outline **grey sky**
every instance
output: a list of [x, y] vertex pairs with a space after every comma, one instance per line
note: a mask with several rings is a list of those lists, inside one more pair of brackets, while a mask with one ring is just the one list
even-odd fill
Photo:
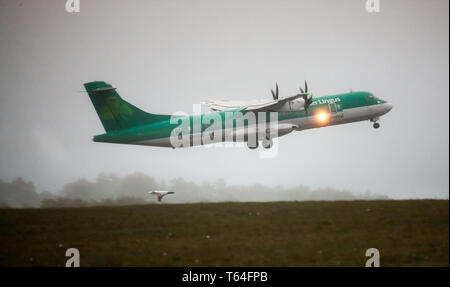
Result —
[[[435, 197], [449, 198], [449, 29], [449, 2], [445, 0], [421, 1], [381, 0], [381, 13], [366, 13], [364, 0], [327, 1], [119, 1], [81, 0], [81, 12], [69, 14], [65, 10], [65, 1], [0, 1], [0, 178], [8, 181], [20, 175], [36, 183], [38, 189], [59, 190], [63, 184], [81, 177], [93, 179], [101, 172], [112, 172], [123, 175], [138, 171], [169, 180], [178, 176], [198, 182], [222, 179], [231, 184], [304, 185], [319, 187], [345, 188], [357, 193], [369, 191], [397, 198]], [[93, 143], [91, 137], [104, 131], [87, 95], [80, 92], [85, 81], [104, 80], [115, 86], [122, 97], [141, 108], [154, 113], [192, 112], [192, 105], [206, 99], [250, 99], [271, 97], [270, 90], [278, 80], [281, 96], [295, 93], [306, 78], [314, 96], [345, 92], [350, 89], [370, 91], [394, 104], [394, 109], [381, 119], [381, 129], [374, 130], [369, 121], [296, 133], [281, 138], [278, 157], [261, 160], [256, 152], [245, 149], [209, 148], [173, 149]]]

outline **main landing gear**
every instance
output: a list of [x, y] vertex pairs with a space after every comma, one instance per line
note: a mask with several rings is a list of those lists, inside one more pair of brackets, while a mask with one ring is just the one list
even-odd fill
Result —
[[273, 140], [271, 139], [263, 139], [262, 142], [262, 146], [266, 149], [268, 149], [272, 147], [273, 145]]
[[270, 128], [267, 128], [266, 131], [264, 139], [262, 140], [262, 144], [263, 148], [268, 149], [270, 149], [273, 145], [273, 141], [271, 137]]
[[[267, 128], [265, 137], [261, 140], [262, 147], [266, 149], [270, 149], [273, 145], [273, 141], [270, 134], [270, 130], [268, 129]], [[257, 149], [259, 146], [259, 140], [257, 139], [249, 139], [247, 142], [247, 144], [248, 148], [253, 149]]]
[[[266, 140], [268, 139], [263, 139], [261, 142], [262, 147], [266, 149], [270, 149], [273, 145], [273, 141], [272, 139]], [[259, 147], [259, 143], [257, 140], [256, 143], [247, 142], [247, 145], [249, 149], [257, 149]]]

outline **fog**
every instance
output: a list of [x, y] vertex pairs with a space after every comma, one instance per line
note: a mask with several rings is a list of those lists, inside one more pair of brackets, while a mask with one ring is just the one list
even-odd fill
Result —
[[[344, 190], [349, 197], [368, 192], [391, 198], [449, 198], [449, 192], [449, 55], [449, 2], [445, 0], [381, 0], [380, 13], [367, 13], [364, 0], [211, 1], [131, 1], [81, 0], [81, 13], [66, 13], [64, 0], [12, 1], [0, 0], [0, 178], [3, 184], [9, 184], [19, 177], [23, 177], [25, 191], [69, 197], [85, 190], [82, 200], [100, 201], [106, 198], [135, 197], [163, 182], [177, 193], [168, 202], [232, 200], [267, 200], [336, 199]], [[271, 98], [270, 91], [278, 81], [281, 97], [296, 93], [306, 78], [315, 97], [355, 90], [368, 90], [393, 104], [393, 111], [381, 118], [381, 128], [375, 131], [368, 121], [299, 132], [280, 138], [277, 157], [261, 159], [257, 152], [242, 148], [208, 148], [170, 149], [97, 143], [92, 142], [92, 136], [105, 132], [88, 97], [83, 91], [83, 82], [101, 80], [111, 83], [124, 99], [149, 112], [170, 114], [180, 111], [192, 113], [192, 105], [208, 99], [240, 99]], [[18, 205], [40, 205], [38, 199]], [[216, 188], [222, 178], [226, 187]], [[137, 176], [131, 186], [126, 181]], [[100, 173], [117, 175], [101, 177]]]
[[20, 178], [8, 183], [0, 180], [0, 208], [16, 207], [74, 207], [97, 206], [126, 205], [156, 203], [156, 197], [146, 193], [152, 190], [166, 190], [175, 191], [174, 195], [169, 195], [163, 198], [164, 203], [184, 203], [230, 201], [245, 201], [249, 202], [278, 201], [351, 200], [363, 200], [388, 199], [387, 197], [367, 192], [359, 194], [355, 194], [347, 190], [338, 190], [334, 188], [322, 188], [314, 190], [306, 186], [301, 185], [290, 188], [286, 188], [279, 186], [272, 188], [258, 184], [250, 186], [235, 186], [227, 184], [224, 180], [220, 179], [215, 182], [204, 182], [199, 184], [180, 178], [174, 179], [167, 183], [155, 180], [153, 177], [140, 173], [131, 174], [122, 178], [114, 174], [105, 174], [101, 173], [94, 182], [83, 179], [79, 179], [73, 182], [65, 184], [61, 190], [55, 194], [45, 191], [38, 192], [33, 183]]

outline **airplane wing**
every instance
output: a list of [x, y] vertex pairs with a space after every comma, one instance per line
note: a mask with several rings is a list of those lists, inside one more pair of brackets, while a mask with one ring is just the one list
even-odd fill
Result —
[[211, 110], [216, 111], [222, 111], [240, 109], [244, 109], [247, 111], [253, 111], [257, 112], [262, 111], [270, 111], [275, 110], [280, 107], [287, 102], [291, 101], [298, 98], [303, 98], [305, 94], [299, 94], [287, 97], [273, 100], [267, 100], [245, 101], [228, 101], [224, 100], [220, 101], [210, 100], [211, 101], [202, 102], [202, 104], [206, 104]]
[[222, 111], [233, 110], [251, 107], [264, 107], [262, 106], [268, 105], [275, 101], [271, 100], [265, 100], [243, 101], [221, 100], [208, 100], [210, 101], [202, 102], [202, 104], [206, 104], [211, 110], [216, 111]]

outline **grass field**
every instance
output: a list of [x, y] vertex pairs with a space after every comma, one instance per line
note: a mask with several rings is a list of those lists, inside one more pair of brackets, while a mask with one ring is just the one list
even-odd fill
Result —
[[80, 250], [81, 266], [365, 266], [365, 250], [372, 247], [379, 249], [381, 266], [449, 266], [449, 200], [412, 200], [408, 201], [363, 201], [307, 202], [232, 203], [173, 204], [113, 207], [70, 208], [60, 209], [0, 209], [0, 266], [65, 266], [65, 252], [67, 248], [76, 247]]

